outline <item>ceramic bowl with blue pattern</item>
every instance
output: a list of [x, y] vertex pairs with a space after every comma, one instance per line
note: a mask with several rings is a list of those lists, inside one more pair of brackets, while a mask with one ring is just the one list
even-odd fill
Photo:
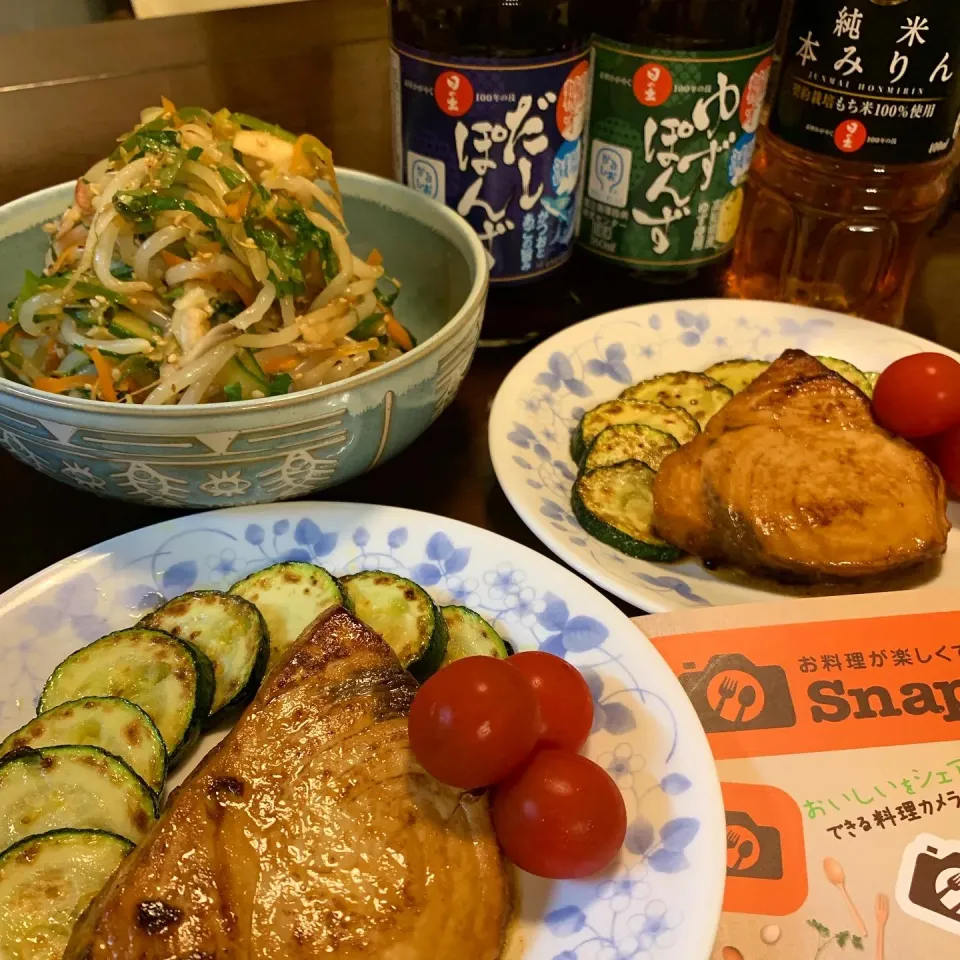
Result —
[[[63, 482], [100, 495], [171, 507], [214, 507], [254, 504], [296, 497], [347, 481], [403, 450], [449, 405], [463, 380], [476, 347], [486, 298], [488, 271], [486, 254], [473, 229], [449, 209], [399, 184], [358, 172], [341, 169], [338, 173], [353, 251], [363, 257], [376, 247], [404, 288], [395, 310], [420, 344], [401, 358], [338, 383], [283, 396], [221, 404], [159, 407], [116, 405], [49, 394], [0, 377], [0, 445], [32, 467]], [[14, 300], [27, 269], [40, 270], [49, 239], [40, 226], [59, 215], [72, 203], [73, 183], [45, 189], [0, 208], [0, 305]]]
[[[691, 703], [670, 669], [638, 627], [586, 582], [543, 555], [487, 531], [445, 518], [396, 508], [355, 504], [300, 502], [191, 515], [121, 536], [60, 562], [0, 596], [0, 740], [31, 718], [46, 677], [65, 656], [109, 632], [131, 626], [148, 611], [186, 590], [225, 589], [244, 576], [282, 560], [313, 562], [338, 575], [379, 568], [418, 581], [438, 603], [468, 605], [487, 619], [518, 650], [544, 649], [573, 663], [586, 678], [594, 703], [594, 724], [584, 752], [607, 769], [619, 787], [628, 811], [626, 842], [617, 860], [601, 873], [579, 881], [553, 882], [520, 874], [517, 917], [504, 956], [510, 960], [708, 960], [719, 920], [726, 871], [725, 820], [718, 776], [705, 734]], [[169, 785], [174, 788], [216, 739], [212, 733], [174, 773]]]
[[[730, 570], [709, 570], [694, 558], [662, 564], [631, 558], [590, 537], [574, 518], [569, 505], [577, 468], [569, 453], [570, 436], [585, 411], [618, 396], [623, 389], [641, 380], [676, 371], [702, 371], [716, 362], [740, 358], [773, 360], [789, 347], [848, 361], [866, 372], [880, 372], [897, 359], [917, 352], [936, 351], [960, 360], [960, 356], [911, 334], [849, 316], [787, 304], [734, 300], [689, 300], [637, 306], [590, 319], [560, 332], [526, 355], [508, 375], [497, 394], [490, 416], [489, 443], [495, 472], [507, 497], [532, 531], [563, 560], [602, 587], [647, 612], [664, 612], [701, 606], [736, 604], [839, 591], [838, 587], [790, 587]], [[872, 589], [935, 588], [960, 590], [960, 504], [953, 500], [948, 510], [952, 524], [947, 553], [939, 568], [872, 585]]]

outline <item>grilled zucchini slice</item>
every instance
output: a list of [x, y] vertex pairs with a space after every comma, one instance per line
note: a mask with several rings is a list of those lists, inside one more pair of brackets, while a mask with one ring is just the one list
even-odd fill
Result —
[[12, 753], [0, 763], [0, 852], [27, 837], [58, 829], [96, 829], [118, 834], [136, 843], [141, 841], [158, 815], [155, 795], [144, 782], [121, 760], [94, 746], [56, 746]]
[[66, 745], [92, 745], [120, 758], [157, 794], [162, 790], [166, 773], [167, 755], [163, 739], [149, 716], [139, 707], [127, 700], [114, 697], [87, 697], [64, 703], [33, 719], [0, 743], [0, 759], [17, 750]]
[[644, 463], [634, 460], [610, 466], [600, 467], [580, 475], [574, 486], [571, 501], [574, 515], [587, 533], [604, 543], [632, 557], [645, 560], [664, 562], [676, 560], [682, 555], [681, 551], [655, 535], [652, 527], [654, 471]]
[[680, 444], [673, 436], [643, 424], [621, 424], [605, 428], [593, 441], [584, 459], [581, 469], [587, 471], [602, 466], [609, 466], [629, 460], [640, 460], [656, 471], [667, 456], [679, 449]]
[[22, 840], [0, 856], [0, 957], [21, 960], [59, 960], [63, 955], [76, 922], [132, 849], [133, 845], [129, 840], [111, 833], [94, 830], [57, 830]]
[[204, 653], [211, 662], [214, 674], [214, 690], [210, 722], [214, 722], [222, 711], [243, 706], [253, 698], [265, 674], [270, 648], [266, 624], [258, 608], [240, 596], [214, 591], [199, 591], [179, 596], [141, 620], [140, 626], [165, 631], [189, 643]]
[[744, 359], [735, 359], [718, 363], [711, 366], [704, 371], [705, 375], [724, 385], [734, 394], [741, 392], [766, 370], [771, 364], [767, 361]]
[[270, 641], [268, 670], [273, 668], [286, 651], [294, 644], [309, 624], [325, 611], [343, 603], [343, 593], [337, 580], [321, 567], [307, 562], [281, 562], [249, 576], [233, 585], [229, 592], [245, 599], [257, 607], [267, 625]]
[[209, 714], [214, 684], [212, 667], [204, 654], [178, 638], [157, 630], [136, 627], [110, 634], [72, 654], [55, 669], [42, 691], [38, 707], [39, 715], [63, 703], [89, 696], [114, 696], [129, 700], [141, 707], [154, 722], [165, 743], [170, 763], [175, 763], [194, 742]]
[[881, 375], [879, 372], [867, 372], [864, 374], [870, 386], [870, 392], [868, 396], [872, 397], [875, 386]]
[[387, 572], [374, 570], [361, 572], [341, 579], [343, 591], [356, 616], [381, 636], [396, 654], [401, 664], [420, 680], [426, 679], [439, 668], [445, 657], [448, 641], [446, 624], [436, 604], [420, 586], [409, 580]]
[[448, 641], [443, 666], [457, 660], [472, 656], [489, 656], [497, 658], [506, 658], [509, 654], [506, 644], [489, 622], [471, 609], [461, 606], [443, 606], [441, 611], [448, 633]]
[[623, 391], [621, 399], [660, 403], [668, 407], [684, 409], [695, 418], [702, 431], [710, 418], [731, 400], [734, 393], [721, 383], [702, 373], [679, 372], [665, 374], [639, 383]]
[[818, 355], [817, 360], [829, 369], [839, 374], [863, 392], [869, 399], [873, 393], [873, 386], [867, 376], [851, 363], [836, 358]]
[[644, 424], [673, 436], [681, 445], [693, 439], [701, 430], [697, 422], [684, 408], [672, 408], [659, 403], [618, 399], [601, 404], [586, 413], [571, 438], [571, 455], [579, 465], [590, 445], [599, 433], [610, 426], [629, 423]]

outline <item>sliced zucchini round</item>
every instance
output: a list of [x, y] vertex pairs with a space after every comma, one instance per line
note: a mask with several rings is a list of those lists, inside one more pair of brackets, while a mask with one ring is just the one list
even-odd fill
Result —
[[668, 407], [684, 409], [694, 417], [702, 431], [710, 419], [733, 397], [733, 392], [721, 383], [702, 373], [678, 372], [666, 374], [644, 381], [622, 392], [621, 399], [660, 403]]
[[692, 440], [701, 430], [695, 418], [681, 407], [670, 407], [660, 403], [618, 399], [601, 404], [585, 414], [571, 438], [571, 455], [579, 465], [590, 445], [599, 433], [613, 425], [631, 423], [644, 424], [673, 436], [681, 445]]
[[141, 620], [140, 626], [164, 631], [186, 641], [206, 655], [212, 664], [215, 682], [210, 722], [222, 711], [243, 706], [253, 698], [265, 674], [270, 648], [266, 624], [258, 608], [241, 596], [214, 591], [199, 591], [179, 596]]
[[402, 666], [408, 669], [418, 679], [424, 680], [439, 668], [445, 657], [448, 639], [445, 621], [438, 608], [428, 594], [417, 583], [384, 571], [366, 571], [340, 579], [343, 591], [356, 616], [381, 636], [396, 654]]
[[60, 960], [68, 944], [74, 925], [132, 849], [134, 845], [123, 837], [97, 830], [56, 830], [22, 840], [0, 856], [0, 957], [16, 960]]
[[868, 396], [872, 397], [876, 384], [881, 375], [879, 372], [866, 372], [864, 375], [869, 383], [870, 389]]
[[143, 780], [118, 758], [94, 746], [55, 746], [11, 754], [0, 763], [0, 850], [4, 850], [25, 838], [58, 829], [96, 829], [118, 834], [136, 843], [141, 841], [158, 815], [156, 797]]
[[872, 397], [873, 391], [873, 386], [867, 376], [854, 365], [846, 361], [831, 357], [823, 356], [818, 356], [817, 360], [829, 369], [839, 374], [859, 389], [868, 397]]
[[719, 382], [736, 394], [745, 389], [771, 365], [768, 361], [744, 359], [735, 359], [717, 363], [709, 367], [704, 371], [705, 375]]
[[509, 654], [506, 644], [490, 623], [474, 611], [464, 606], [443, 606], [441, 611], [448, 633], [448, 641], [443, 666], [457, 660], [472, 656], [488, 656], [498, 658], [507, 658]]
[[655, 535], [653, 531], [653, 485], [656, 474], [650, 467], [640, 461], [629, 461], [615, 465], [597, 468], [580, 476], [574, 485], [571, 502], [574, 514], [585, 531], [602, 542], [630, 556], [640, 559], [662, 562], [677, 560], [682, 554], [680, 550]]
[[129, 700], [141, 707], [153, 721], [163, 738], [171, 765], [176, 762], [195, 741], [208, 716], [214, 688], [213, 668], [205, 655], [182, 640], [159, 630], [137, 627], [110, 634], [72, 654], [55, 669], [42, 691], [37, 712], [41, 714], [62, 703], [90, 696], [115, 696]]
[[629, 460], [640, 460], [656, 471], [667, 456], [679, 449], [680, 444], [673, 436], [643, 424], [621, 424], [605, 428], [593, 441], [584, 459], [581, 469], [586, 471], [602, 466], [609, 466]]
[[272, 669], [283, 655], [297, 640], [309, 624], [325, 611], [343, 603], [343, 593], [337, 580], [321, 567], [305, 562], [281, 562], [251, 575], [233, 585], [229, 592], [247, 600], [256, 606], [265, 620], [269, 632], [270, 648], [268, 669]]
[[120, 758], [144, 780], [155, 794], [162, 790], [166, 773], [167, 755], [164, 741], [150, 717], [138, 706], [127, 700], [114, 697], [87, 697], [66, 702], [35, 718], [0, 743], [0, 759], [16, 750], [65, 745], [92, 745]]

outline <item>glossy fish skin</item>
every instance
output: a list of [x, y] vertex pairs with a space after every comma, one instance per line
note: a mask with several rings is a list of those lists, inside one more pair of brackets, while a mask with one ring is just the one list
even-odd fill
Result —
[[225, 960], [322, 957], [400, 960], [498, 960], [511, 907], [509, 885], [491, 825], [487, 800], [441, 785], [418, 766], [409, 748], [406, 716], [417, 686], [381, 638], [339, 607], [315, 621], [266, 680], [259, 694], [223, 743], [213, 750], [172, 798], [160, 821], [77, 925], [65, 956], [69, 960]]
[[722, 561], [787, 582], [852, 581], [902, 571], [939, 557], [945, 552], [949, 529], [944, 482], [937, 469], [920, 451], [883, 430], [874, 422], [869, 401], [857, 388], [801, 350], [787, 351], [711, 420], [702, 435], [664, 460], [654, 486], [654, 527], [665, 540], [709, 560]]

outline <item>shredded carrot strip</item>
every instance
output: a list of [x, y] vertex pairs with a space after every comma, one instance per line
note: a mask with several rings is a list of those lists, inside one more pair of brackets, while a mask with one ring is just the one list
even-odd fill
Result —
[[173, 116], [177, 111], [175, 104], [165, 96], [161, 96], [161, 105], [165, 115]]
[[12, 324], [8, 322], [0, 322], [0, 336], [2, 336], [8, 332], [11, 328]]
[[60, 362], [60, 358], [57, 352], [57, 346], [54, 340], [50, 339], [47, 343], [45, 349], [45, 357], [43, 366], [44, 372], [51, 372], [56, 369]]
[[64, 249], [58, 256], [52, 265], [50, 271], [53, 274], [59, 273], [73, 253], [77, 250], [78, 244], [73, 244]]
[[287, 371], [292, 369], [302, 362], [302, 357], [296, 355], [291, 356], [282, 356], [273, 358], [260, 362], [260, 366], [264, 373], [273, 374]]
[[86, 347], [85, 351], [91, 358], [97, 371], [97, 380], [102, 399], [111, 402], [118, 400], [112, 375], [112, 366], [97, 348]]
[[235, 200], [226, 204], [224, 208], [226, 213], [229, 218], [239, 221], [243, 219], [249, 204], [251, 196], [251, 192], [247, 189]]
[[408, 333], [396, 319], [392, 313], [387, 313], [385, 317], [386, 330], [388, 334], [404, 351], [410, 351], [413, 347], [413, 343]]
[[66, 377], [48, 377], [44, 376], [35, 378], [33, 382], [33, 386], [46, 392], [61, 393], [83, 386], [91, 386], [97, 382], [97, 377], [90, 375], [75, 375]]
[[366, 261], [369, 266], [381, 266], [384, 262], [382, 254], [376, 247], [368, 256]]
[[219, 290], [228, 290], [236, 293], [243, 302], [246, 307], [252, 304], [255, 298], [255, 292], [240, 281], [241, 280], [231, 273], [219, 273], [209, 278], [207, 282]]
[[220, 243], [216, 241], [207, 241], [200, 237], [195, 237], [190, 240], [192, 244], [196, 249], [198, 253], [216, 254], [224, 251]]
[[160, 252], [161, 258], [168, 267], [171, 267], [188, 262], [188, 260], [173, 253], [165, 249]]
[[290, 171], [292, 175], [299, 175], [310, 176], [314, 173], [314, 169], [313, 165], [307, 157], [305, 151], [308, 135], [304, 134], [299, 137], [295, 143], [290, 165]]

